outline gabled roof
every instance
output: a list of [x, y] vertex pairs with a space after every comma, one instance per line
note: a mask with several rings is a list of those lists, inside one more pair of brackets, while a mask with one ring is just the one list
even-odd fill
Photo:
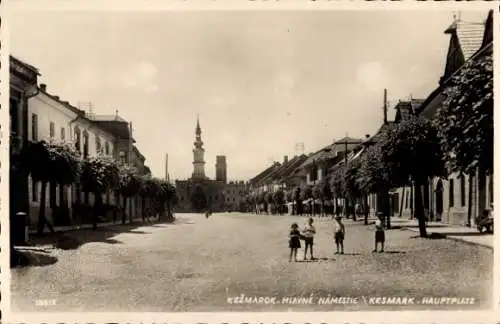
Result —
[[[466, 38], [475, 38], [467, 43], [467, 51], [471, 51], [474, 46], [477, 49], [469, 56], [467, 60], [473, 60], [487, 50], [492, 46], [492, 20], [493, 18], [492, 11], [489, 11], [485, 24], [480, 24], [484, 27], [481, 36], [477, 27], [474, 32], [470, 32]], [[417, 110], [416, 114], [428, 119], [433, 118], [436, 113], [446, 98], [444, 94], [444, 90], [448, 81], [461, 70], [464, 65], [462, 65], [450, 76], [439, 85], [424, 101]], [[464, 30], [462, 30], [462, 39], [464, 36]], [[479, 23], [475, 23], [475, 25], [479, 25]], [[480, 40], [476, 40], [478, 36]]]
[[393, 121], [389, 121], [386, 123], [381, 125], [381, 126], [375, 135], [374, 135], [368, 139], [362, 144], [367, 145], [369, 145], [374, 144], [380, 141], [382, 136], [384, 135], [386, 131], [393, 128], [395, 124]]
[[275, 169], [281, 165], [279, 162], [274, 162], [273, 165], [270, 166], [260, 173], [253, 178], [249, 180], [249, 183], [253, 183], [251, 184], [257, 183], [263, 179], [270, 173], [274, 171]]
[[118, 138], [123, 139], [129, 139], [131, 138], [133, 143], [137, 142], [131, 137], [129, 123], [122, 118], [118, 116], [108, 120], [98, 120], [94, 119], [98, 116], [92, 116], [92, 121], [96, 124], [105, 129]]
[[396, 111], [395, 122], [403, 121], [407, 120], [412, 116], [414, 116], [416, 111], [417, 111], [419, 106], [424, 102], [424, 99], [410, 99], [412, 100], [404, 101], [399, 101], [395, 107]]
[[279, 167], [274, 170], [263, 179], [261, 180], [266, 181], [278, 181], [282, 180], [287, 177], [291, 173], [307, 159], [306, 155], [303, 154], [299, 156], [296, 156], [288, 162], [284, 163]]
[[337, 157], [337, 150], [334, 149], [337, 147], [343, 148], [347, 144], [359, 144], [363, 143], [363, 140], [350, 137], [345, 137], [336, 141], [332, 144], [326, 146], [312, 154], [308, 156], [308, 158], [304, 161], [300, 167], [301, 168], [307, 167], [316, 161], [325, 160], [329, 160], [333, 159]]
[[339, 140], [334, 142], [334, 145], [345, 145], [346, 143], [349, 144], [359, 144], [363, 142], [363, 140], [350, 137], [345, 137]]
[[460, 20], [456, 20], [446, 31], [448, 33], [456, 32], [458, 39], [460, 48], [464, 57], [465, 62], [466, 61], [471, 58], [474, 53], [480, 48], [482, 43], [485, 29], [485, 22], [468, 22]]

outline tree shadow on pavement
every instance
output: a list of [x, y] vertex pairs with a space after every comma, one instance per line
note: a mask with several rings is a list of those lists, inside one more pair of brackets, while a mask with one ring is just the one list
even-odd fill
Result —
[[37, 267], [46, 266], [54, 264], [58, 261], [58, 258], [49, 254], [40, 252], [42, 250], [16, 250], [17, 258], [15, 268], [32, 267]]
[[33, 235], [31, 238], [30, 246], [45, 245], [49, 245], [57, 249], [68, 250], [74, 250], [87, 243], [121, 244], [122, 242], [114, 238], [116, 236], [120, 234], [149, 234], [149, 232], [139, 231], [134, 229], [145, 225], [141, 224], [127, 224], [125, 225], [119, 225], [107, 227], [101, 227], [94, 230], [92, 229], [83, 229], [65, 232], [57, 232], [54, 234]]

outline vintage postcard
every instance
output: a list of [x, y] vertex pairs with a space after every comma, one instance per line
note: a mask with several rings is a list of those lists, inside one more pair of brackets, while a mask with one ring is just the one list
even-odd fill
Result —
[[2, 108], [2, 121], [4, 153], [2, 160], [2, 316], [7, 323], [27, 322], [284, 323], [494, 322], [498, 303], [494, 265], [494, 175], [493, 171], [494, 37], [499, 31], [497, 6], [487, 4], [423, 5], [405, 4], [377, 6], [359, 3], [241, 1], [239, 5], [213, 1], [146, 2], [13, 1], [2, 6], [2, 80]]

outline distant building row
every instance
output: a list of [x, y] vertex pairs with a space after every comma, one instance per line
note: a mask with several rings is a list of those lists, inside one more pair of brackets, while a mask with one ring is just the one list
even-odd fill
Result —
[[[280, 188], [287, 189], [305, 185], [312, 185], [328, 180], [333, 170], [347, 161], [359, 158], [367, 147], [376, 143], [385, 132], [399, 122], [405, 120], [411, 116], [418, 116], [429, 119], [433, 118], [445, 99], [444, 91], [446, 82], [468, 61], [477, 59], [483, 55], [491, 55], [493, 39], [492, 25], [494, 13], [490, 12], [484, 24], [466, 22], [457, 20], [444, 32], [450, 35], [450, 42], [443, 76], [439, 79], [439, 86], [425, 99], [412, 99], [398, 102], [395, 107], [396, 116], [394, 121], [387, 121], [387, 111], [384, 111], [383, 123], [375, 135], [360, 139], [344, 138], [312, 154], [296, 156], [290, 162], [286, 156], [282, 164], [277, 162], [250, 180], [250, 191], [254, 193], [273, 192]], [[422, 190], [426, 217], [431, 220], [435, 220], [454, 225], [473, 225], [474, 217], [478, 215], [481, 206], [487, 206], [493, 202], [493, 174], [487, 174], [485, 180], [474, 177], [472, 182], [467, 175], [452, 174], [446, 179], [432, 178], [427, 181]], [[390, 192], [390, 212], [393, 216], [412, 217], [416, 188], [409, 186], [402, 188], [396, 188]], [[382, 198], [375, 194], [368, 197], [367, 205], [371, 214], [381, 210]], [[471, 220], [467, 217], [472, 214]]]

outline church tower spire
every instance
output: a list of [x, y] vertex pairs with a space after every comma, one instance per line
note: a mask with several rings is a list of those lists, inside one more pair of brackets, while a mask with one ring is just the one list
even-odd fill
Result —
[[193, 169], [192, 179], [206, 179], [204, 168], [205, 163], [204, 158], [204, 153], [205, 151], [203, 147], [203, 143], [201, 139], [201, 129], [199, 121], [199, 116], [197, 116], [197, 120], [195, 132], [196, 137], [195, 138], [193, 153], [193, 163], [194, 171]]

